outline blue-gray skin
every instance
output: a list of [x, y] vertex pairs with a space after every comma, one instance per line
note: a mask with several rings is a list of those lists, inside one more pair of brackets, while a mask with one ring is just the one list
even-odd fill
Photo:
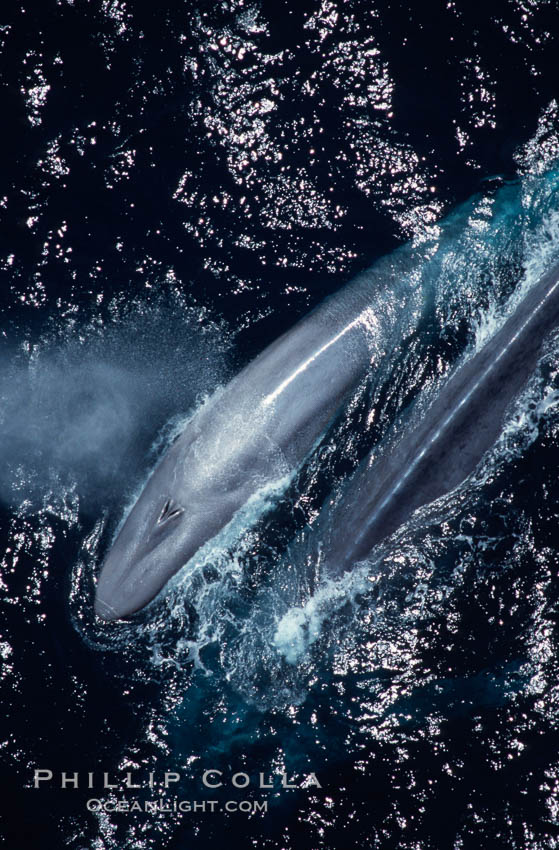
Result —
[[473, 356], [455, 371], [425, 414], [421, 423], [404, 436], [394, 450], [374, 461], [370, 458], [364, 461], [352, 478], [339, 510], [329, 517], [332, 538], [326, 547], [325, 568], [327, 575], [338, 575], [369, 555], [372, 549], [409, 520], [413, 512], [455, 489], [475, 470], [486, 451], [491, 448], [501, 434], [507, 409], [535, 369], [545, 337], [559, 322], [559, 269], [556, 265], [531, 289], [499, 331]]
[[[101, 570], [96, 593], [95, 614], [106, 620], [123, 618], [141, 609], [158, 594], [170, 578], [208, 541], [230, 522], [235, 513], [261, 488], [289, 475], [300, 465], [329, 424], [342, 404], [381, 354], [378, 341], [391, 338], [395, 325], [402, 320], [402, 296], [388, 300], [384, 292], [394, 293], [402, 273], [396, 258], [374, 274], [367, 272], [325, 302], [275, 342], [198, 410], [156, 467], [117, 536]], [[381, 301], [382, 309], [374, 310], [375, 300]]]

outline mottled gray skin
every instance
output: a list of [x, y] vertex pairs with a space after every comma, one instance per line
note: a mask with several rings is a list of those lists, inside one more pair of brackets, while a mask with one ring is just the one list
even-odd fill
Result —
[[339, 512], [331, 518], [332, 540], [326, 556], [326, 572], [331, 575], [338, 575], [369, 555], [372, 549], [410, 519], [413, 512], [455, 489], [474, 471], [486, 451], [491, 448], [501, 434], [507, 409], [536, 367], [545, 337], [559, 322], [559, 267], [554, 267], [531, 289], [499, 331], [452, 375], [426, 413], [419, 425], [406, 434], [395, 448], [375, 462], [366, 460], [353, 476]]
[[[342, 402], [366, 374], [374, 357], [377, 340], [390, 338], [389, 328], [400, 320], [401, 302], [389, 304], [385, 297], [380, 315], [371, 308], [380, 282], [370, 274], [364, 274], [327, 301], [271, 345], [226, 386], [199, 409], [159, 462], [123, 525], [104, 562], [97, 586], [95, 612], [105, 620], [112, 620], [128, 616], [149, 603], [180, 568], [188, 562], [201, 546], [216, 535], [256, 491], [292, 472], [301, 463], [335, 415]], [[394, 268], [384, 268], [384, 282], [390, 292], [395, 289]]]

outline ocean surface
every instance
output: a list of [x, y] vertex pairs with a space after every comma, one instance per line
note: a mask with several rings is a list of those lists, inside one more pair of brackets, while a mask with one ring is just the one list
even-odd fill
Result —
[[[559, 259], [559, 6], [555, 0], [497, 0], [480, 6], [460, 0], [431, 4], [352, 0], [127, 3], [120, 0], [15, 0], [0, 10], [1, 179], [0, 184], [0, 619], [2, 772], [0, 846], [15, 850], [202, 850], [218, 847], [264, 850], [548, 850], [559, 847], [559, 331], [546, 340], [537, 369], [510, 409], [500, 438], [463, 485], [418, 514], [353, 569], [333, 580], [320, 567], [336, 534], [336, 505], [351, 507], [350, 475], [370, 452], [379, 457], [422, 413], [454, 368], [480, 348], [534, 283]], [[384, 268], [399, 269], [398, 290], [386, 292], [387, 308], [400, 309], [405, 330], [381, 341], [387, 357], [367, 375], [307, 461], [282, 491], [263, 493], [149, 608], [127, 621], [103, 624], [92, 614], [96, 576], [117, 529], [164, 449], [190, 415], [270, 342], [357, 274], [371, 268], [371, 303]]]

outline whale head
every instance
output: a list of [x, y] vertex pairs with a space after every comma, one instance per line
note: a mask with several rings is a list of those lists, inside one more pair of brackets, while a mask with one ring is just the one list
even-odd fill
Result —
[[115, 538], [101, 568], [96, 591], [95, 614], [107, 621], [128, 617], [143, 608], [156, 597], [170, 579], [209, 541], [230, 521], [236, 511], [257, 487], [262, 463], [271, 465], [270, 452], [276, 451], [269, 440], [253, 440], [247, 428], [239, 427], [226, 410], [220, 418], [213, 406], [208, 417], [204, 408], [169, 447], [152, 473]]
[[189, 434], [184, 434], [169, 449], [151, 475], [115, 538], [103, 562], [96, 589], [95, 614], [107, 621], [125, 618], [137, 612], [154, 599], [165, 585], [228, 520], [232, 512], [226, 488], [211, 477], [202, 474], [190, 449], [192, 441]]
[[166, 583], [195, 553], [206, 535], [202, 533], [200, 518], [196, 513], [187, 511], [187, 506], [171, 494], [161, 490], [156, 496], [153, 492], [158, 488], [149, 485], [144, 491], [128, 516], [105, 558], [97, 585], [95, 603], [95, 613], [104, 620], [110, 621], [127, 617], [136, 612], [152, 601]]

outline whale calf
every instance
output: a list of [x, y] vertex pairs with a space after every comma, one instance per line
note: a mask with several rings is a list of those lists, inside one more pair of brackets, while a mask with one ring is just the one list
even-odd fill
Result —
[[[121, 528], [103, 564], [96, 589], [95, 613], [106, 621], [126, 617], [148, 604], [172, 576], [209, 540], [213, 538], [256, 491], [289, 475], [300, 465], [335, 416], [342, 402], [356, 387], [382, 353], [380, 343], [389, 338], [405, 312], [401, 309], [408, 296], [402, 289], [403, 274], [397, 256], [358, 276], [267, 348], [222, 390], [201, 406], [159, 462]], [[411, 288], [409, 299], [422, 296]]]
[[492, 447], [502, 431], [507, 410], [536, 367], [545, 338], [559, 322], [559, 266], [554, 266], [530, 289], [512, 314], [480, 350], [454, 371], [418, 424], [402, 437], [394, 449], [375, 460], [372, 453], [365, 459], [349, 481], [343, 501], [327, 519], [331, 530], [329, 545], [325, 545], [325, 572], [331, 576], [339, 575], [370, 554], [374, 547], [388, 537], [409, 519], [415, 511], [457, 488], [475, 470], [486, 451]]

